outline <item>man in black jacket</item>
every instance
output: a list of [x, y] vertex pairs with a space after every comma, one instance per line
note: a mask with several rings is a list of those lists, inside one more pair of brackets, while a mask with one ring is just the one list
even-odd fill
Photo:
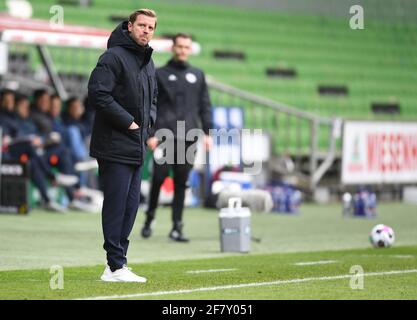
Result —
[[[187, 61], [192, 49], [192, 37], [182, 32], [173, 37], [173, 57], [165, 66], [157, 69], [158, 95], [157, 120], [153, 131], [155, 132], [159, 129], [169, 129], [173, 134], [173, 141], [169, 141], [168, 136], [165, 144], [171, 143], [171, 147], [165, 149], [165, 155], [172, 150], [174, 162], [170, 163], [166, 162], [162, 164], [155, 160], [158, 156], [158, 152], [154, 152], [152, 183], [149, 200], [149, 204], [146, 214], [146, 219], [141, 233], [144, 238], [151, 237], [151, 224], [155, 217], [160, 187], [172, 168], [174, 176], [174, 197], [172, 205], [172, 217], [173, 227], [168, 237], [175, 241], [186, 242], [190, 240], [183, 235], [183, 224], [182, 220], [186, 186], [190, 170], [193, 166], [193, 156], [186, 159], [192, 152], [188, 152], [190, 147], [194, 145], [195, 141], [187, 141], [187, 133], [201, 126], [204, 132], [203, 139], [205, 150], [209, 149], [212, 143], [209, 132], [212, 127], [212, 110], [204, 74], [201, 70], [190, 65]], [[154, 135], [148, 141], [149, 147], [153, 150], [161, 147], [161, 141]], [[184, 146], [182, 149], [177, 146]]]
[[146, 282], [145, 278], [136, 275], [127, 268], [127, 261], [126, 257], [129, 243], [128, 238], [134, 224], [139, 204], [141, 177], [141, 168], [146, 150], [145, 142], [148, 136], [148, 132], [155, 122], [156, 118], [156, 105], [157, 91], [154, 64], [151, 58], [153, 49], [148, 44], [152, 37], [156, 27], [157, 18], [154, 10], [140, 9], [131, 14], [128, 21], [124, 21], [112, 32], [107, 45], [108, 49], [100, 58], [91, 75], [88, 86], [88, 100], [91, 106], [96, 110], [90, 146], [90, 155], [98, 159], [99, 167], [99, 177], [104, 196], [102, 215], [102, 222], [104, 237], [104, 248], [107, 253], [107, 265], [101, 279], [105, 281]]

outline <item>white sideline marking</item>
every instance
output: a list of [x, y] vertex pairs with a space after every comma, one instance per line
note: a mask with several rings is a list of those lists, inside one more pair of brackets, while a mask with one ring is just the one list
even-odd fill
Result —
[[207, 273], [216, 272], [226, 272], [238, 270], [239, 269], [233, 268], [229, 269], [214, 269], [198, 270], [194, 270], [186, 271], [186, 273], [191, 274]]
[[324, 261], [319, 261], [303, 262], [295, 263], [294, 265], [300, 266], [313, 265], [329, 264], [337, 262], [338, 261], [332, 260], [322, 260]]
[[368, 254], [366, 255], [362, 255], [360, 256], [367, 257], [376, 257], [393, 258], [404, 259], [415, 258], [415, 256], [413, 255], [386, 255], [378, 254], [372, 255]]
[[[164, 295], [177, 294], [199, 292], [212, 291], [241, 288], [250, 287], [266, 286], [286, 284], [298, 283], [314, 281], [323, 281], [350, 278], [355, 275], [351, 274], [347, 274], [343, 275], [303, 278], [294, 279], [271, 281], [267, 282], [247, 283], [241, 284], [229, 285], [210, 287], [204, 287], [192, 289], [188, 289], [167, 291], [161, 291], [144, 293], [130, 294], [124, 295], [102, 296], [76, 299], [79, 300], [96, 300], [119, 299], [123, 299], [141, 297], [159, 296]], [[408, 270], [397, 270], [381, 272], [367, 273], [362, 274], [365, 276], [376, 276], [391, 275], [411, 273], [417, 273], [417, 269], [410, 269]]]

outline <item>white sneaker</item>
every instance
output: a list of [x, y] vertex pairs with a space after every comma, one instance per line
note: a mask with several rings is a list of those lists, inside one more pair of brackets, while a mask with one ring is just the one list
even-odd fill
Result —
[[46, 210], [60, 213], [64, 213], [67, 209], [63, 206], [53, 201], [51, 201], [45, 204], [45, 208]]
[[78, 183], [79, 182], [79, 178], [77, 176], [73, 175], [69, 175], [58, 173], [55, 176], [55, 181], [58, 185], [67, 187], [72, 186]]
[[79, 172], [84, 171], [86, 171], [99, 168], [98, 167], [98, 163], [97, 160], [88, 160], [84, 161], [81, 161], [76, 163], [75, 166], [75, 170]]
[[89, 188], [85, 187], [81, 187], [80, 190], [82, 196], [88, 198], [89, 202], [90, 203], [98, 205], [101, 207], [103, 203], [104, 198], [103, 193], [102, 191]]
[[102, 201], [103, 199], [103, 192], [99, 190], [88, 188], [83, 186], [83, 187], [80, 188], [80, 191], [82, 195], [90, 197], [94, 199], [96, 198], [100, 198], [100, 199], [96, 201]]
[[109, 266], [107, 264], [106, 267], [101, 277], [101, 280], [106, 281], [113, 281], [111, 280], [110, 280], [112, 276], [112, 272]]
[[101, 207], [98, 205], [97, 204], [84, 202], [80, 200], [76, 199], [70, 202], [69, 207], [69, 208], [73, 210], [77, 210], [82, 211], [88, 213], [98, 213], [101, 211]]
[[115, 270], [113, 273], [108, 265], [107, 265], [101, 277], [102, 282], [103, 281], [110, 282], [137, 282], [144, 283], [148, 280], [147, 279], [143, 277], [137, 275], [132, 272], [131, 269], [124, 265], [121, 269]]

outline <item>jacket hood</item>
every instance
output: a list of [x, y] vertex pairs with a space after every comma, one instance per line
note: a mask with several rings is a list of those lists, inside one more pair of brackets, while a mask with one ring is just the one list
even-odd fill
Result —
[[136, 53], [149, 59], [144, 59], [149, 61], [151, 55], [153, 50], [149, 45], [141, 46], [134, 41], [130, 36], [127, 26], [128, 26], [128, 20], [122, 22], [114, 29], [109, 38], [107, 44], [107, 48], [109, 49], [116, 46], [119, 46], [135, 52]]

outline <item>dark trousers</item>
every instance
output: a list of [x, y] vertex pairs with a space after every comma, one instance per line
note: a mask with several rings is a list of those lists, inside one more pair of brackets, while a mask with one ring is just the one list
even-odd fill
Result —
[[[154, 219], [156, 209], [158, 205], [158, 200], [161, 186], [166, 178], [169, 174], [169, 170], [173, 169], [174, 191], [174, 196], [172, 206], [172, 220], [174, 227], [182, 222], [185, 194], [189, 174], [193, 166], [193, 163], [188, 163], [186, 160], [184, 164], [177, 164], [177, 146], [175, 142], [174, 147], [174, 155], [175, 163], [171, 164], [159, 164], [153, 159], [153, 171], [149, 201], [149, 205], [146, 213], [148, 220]], [[192, 143], [186, 143], [185, 147], [186, 152]]]
[[[55, 166], [61, 173], [69, 175], [76, 175], [74, 167], [74, 163], [71, 158], [70, 150], [62, 144], [55, 144], [45, 148], [45, 157], [51, 165]], [[79, 188], [81, 186], [78, 184], [74, 187], [66, 187], [65, 190], [68, 197], [71, 202], [74, 197], [73, 195], [75, 188]], [[56, 157], [57, 162], [55, 164], [52, 157]]]
[[100, 185], [103, 192], [104, 198], [102, 213], [102, 224], [104, 239], [104, 243], [103, 247], [107, 254], [107, 262], [112, 271], [122, 268], [128, 262], [126, 257], [129, 244], [128, 238], [133, 227], [139, 206], [141, 179], [141, 166], [137, 165], [130, 165], [102, 160], [98, 160], [99, 166], [99, 175]]
[[32, 181], [39, 191], [43, 201], [47, 203], [50, 201], [47, 192], [47, 183], [46, 179], [53, 180], [54, 176], [50, 169], [48, 164], [45, 159], [39, 156], [33, 148], [30, 143], [20, 143], [12, 145], [9, 149], [12, 158], [18, 160], [25, 153], [29, 160], [30, 170], [30, 176]]

